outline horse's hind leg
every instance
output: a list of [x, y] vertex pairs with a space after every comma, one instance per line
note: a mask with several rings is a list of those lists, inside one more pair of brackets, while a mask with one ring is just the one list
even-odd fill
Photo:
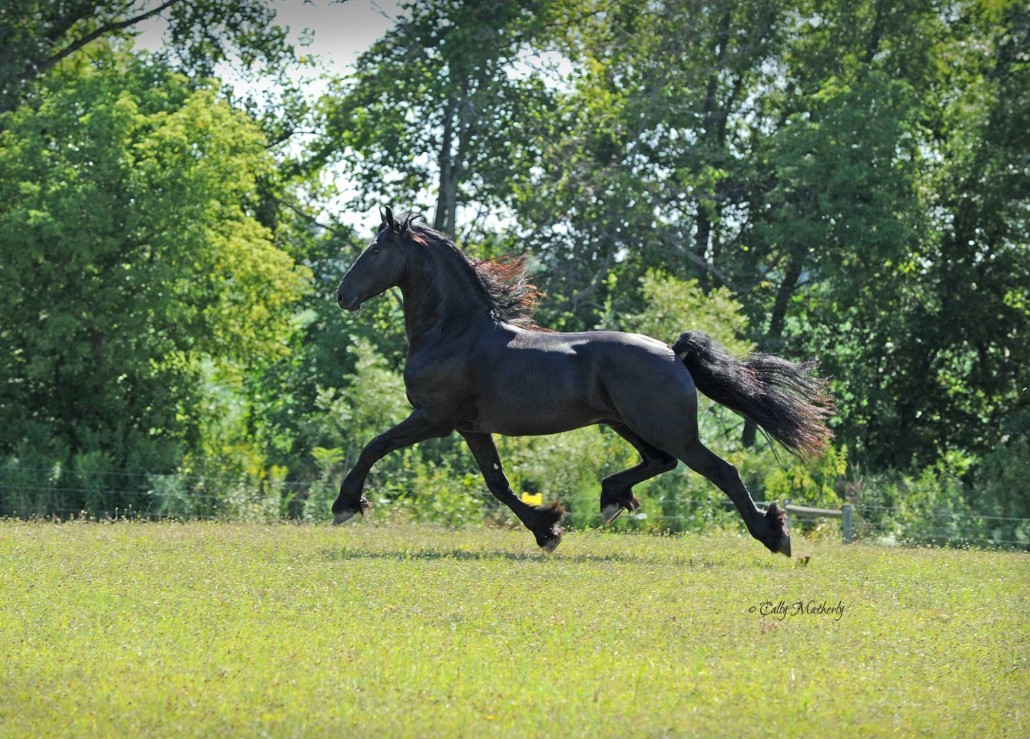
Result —
[[692, 469], [710, 480], [731, 499], [752, 536], [760, 541], [772, 551], [790, 555], [790, 537], [785, 525], [785, 514], [774, 504], [764, 513], [758, 509], [735, 468], [705, 447], [698, 438], [696, 391], [689, 380], [681, 386], [679, 393], [668, 390], [662, 394], [660, 402], [648, 396], [637, 396], [622, 403], [619, 409], [623, 423], [649, 445], [681, 460]]
[[600, 498], [601, 513], [605, 524], [612, 523], [624, 510], [631, 512], [640, 508], [640, 502], [632, 493], [632, 486], [675, 468], [677, 464], [676, 458], [652, 445], [643, 439], [623, 424], [612, 424], [611, 428], [630, 443], [640, 453], [642, 460], [638, 465], [602, 479], [602, 490]]
[[639, 365], [636, 374], [647, 379], [637, 383], [611, 383], [607, 386], [620, 422], [651, 446], [677, 458], [718, 486], [733, 502], [752, 536], [772, 551], [790, 555], [790, 538], [785, 526], [784, 513], [774, 504], [764, 513], [758, 509], [735, 468], [707, 449], [699, 440], [697, 416], [698, 407], [696, 387], [690, 374], [679, 364], [671, 366], [665, 361], [661, 364]]
[[555, 503], [545, 506], [531, 506], [520, 499], [511, 489], [509, 482], [503, 472], [495, 444], [489, 434], [462, 433], [480, 468], [489, 489], [498, 500], [510, 508], [513, 512], [534, 535], [538, 546], [549, 552], [554, 550], [561, 541], [562, 531], [558, 524], [565, 511], [560, 504]]
[[781, 553], [791, 557], [791, 543], [785, 520], [785, 513], [773, 502], [764, 514], [755, 505], [736, 468], [713, 453], [699, 441], [694, 440], [679, 456], [690, 468], [708, 478], [729, 496], [743, 519], [750, 533], [775, 553]]

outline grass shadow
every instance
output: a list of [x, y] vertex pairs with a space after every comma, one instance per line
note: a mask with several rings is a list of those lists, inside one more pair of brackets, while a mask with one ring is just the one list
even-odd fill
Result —
[[321, 550], [322, 558], [329, 561], [374, 560], [417, 561], [449, 560], [460, 561], [498, 561], [502, 560], [540, 563], [554, 561], [566, 563], [616, 563], [632, 565], [674, 565], [706, 569], [724, 566], [724, 562], [714, 560], [702, 555], [686, 557], [642, 557], [634, 555], [577, 553], [573, 554], [533, 552], [516, 552], [501, 550], [433, 549], [411, 550], [389, 550], [375, 551], [343, 548]]

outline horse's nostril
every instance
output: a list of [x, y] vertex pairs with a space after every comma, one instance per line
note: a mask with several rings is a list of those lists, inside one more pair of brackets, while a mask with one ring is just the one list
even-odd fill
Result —
[[352, 312], [356, 310], [360, 303], [358, 299], [351, 297], [345, 296], [342, 290], [338, 290], [336, 296], [338, 304], [342, 309]]

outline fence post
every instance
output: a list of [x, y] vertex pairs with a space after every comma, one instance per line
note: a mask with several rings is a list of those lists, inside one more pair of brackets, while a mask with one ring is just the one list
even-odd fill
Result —
[[847, 503], [842, 506], [842, 537], [844, 543], [850, 543], [852, 539], [853, 529], [853, 504]]

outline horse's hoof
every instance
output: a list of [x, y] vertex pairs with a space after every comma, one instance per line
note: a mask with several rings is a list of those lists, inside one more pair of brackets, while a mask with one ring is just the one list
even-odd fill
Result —
[[334, 513], [334, 525], [339, 525], [344, 523], [352, 518], [361, 511], [358, 510], [345, 510]]
[[615, 520], [622, 514], [624, 510], [623, 506], [617, 503], [611, 503], [603, 507], [602, 512], [603, 519], [605, 526], [611, 523]]
[[561, 542], [562, 538], [562, 530], [556, 527], [552, 531], [548, 538], [539, 543], [541, 549], [549, 553], [553, 552]]
[[789, 535], [786, 535], [781, 541], [777, 549], [779, 553], [783, 554], [789, 558], [791, 557], [791, 539]]
[[334, 519], [334, 524], [337, 525], [344, 523], [360, 513], [363, 517], [372, 507], [371, 503], [363, 496], [359, 499], [357, 508], [343, 508], [339, 510], [335, 510], [335, 504], [333, 509]]

